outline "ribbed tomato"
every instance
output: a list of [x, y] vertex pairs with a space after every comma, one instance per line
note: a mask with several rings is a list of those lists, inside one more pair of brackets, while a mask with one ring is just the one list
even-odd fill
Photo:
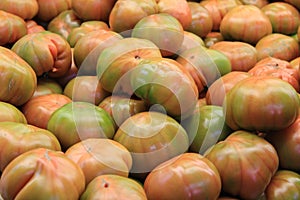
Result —
[[211, 49], [217, 50], [225, 54], [229, 59], [231, 63], [232, 72], [233, 71], [244, 71], [246, 72], [252, 68], [257, 62], [258, 61], [257, 56], [257, 51], [255, 47], [245, 42], [233, 41], [221, 41], [209, 47]]
[[18, 107], [15, 106], [9, 103], [4, 102], [0, 101], [0, 121], [7, 121], [18, 122], [27, 124], [27, 120], [25, 116]]
[[0, 39], [0, 45], [2, 46], [8, 44], [13, 44], [22, 37], [26, 35], [27, 34], [27, 30], [26, 23], [22, 18], [14, 14], [12, 14], [3, 10], [0, 9], [0, 22], [1, 20], [0, 29], [1, 36]]
[[57, 34], [53, 33], [49, 31], [44, 31], [26, 35], [20, 39], [13, 45], [12, 50], [26, 61], [34, 70], [37, 76], [41, 76], [45, 73], [48, 73], [49, 77], [59, 77], [64, 75], [68, 71], [71, 66], [72, 60], [72, 55], [70, 46], [64, 38]]
[[53, 18], [47, 25], [47, 30], [60, 35], [65, 39], [67, 39], [72, 29], [79, 27], [81, 23], [81, 21], [72, 9], [71, 10], [67, 10], [63, 11]]
[[147, 200], [147, 197], [143, 188], [141, 184], [135, 180], [134, 179], [116, 175], [110, 174], [105, 174], [107, 175], [102, 175], [98, 176], [91, 181], [87, 186], [83, 194], [81, 195], [80, 200], [90, 200], [94, 199], [109, 200], [115, 199], [130, 200]]
[[71, 0], [50, 0], [52, 1], [44, 0], [37, 0], [39, 8], [38, 11], [37, 15], [37, 19], [41, 20], [42, 21], [48, 22], [52, 19], [58, 15], [63, 11], [71, 9], [72, 5], [72, 4]]
[[183, 127], [175, 120], [167, 115], [157, 112], [148, 111], [136, 114], [127, 119], [118, 129], [113, 139], [127, 148], [131, 153], [133, 159], [132, 174], [136, 176], [141, 176], [142, 178], [155, 167], [161, 163], [169, 159], [187, 151], [189, 144], [189, 142], [187, 134]]
[[9, 49], [4, 47], [0, 47], [0, 78], [1, 84], [0, 97], [0, 101], [8, 102], [16, 106], [19, 106], [27, 102], [33, 95], [37, 85], [37, 79], [36, 75], [31, 66], [15, 53]]
[[113, 118], [117, 125], [118, 126], [120, 126], [126, 119], [135, 114], [148, 110], [148, 106], [146, 102], [145, 101], [140, 99], [136, 99], [119, 96], [112, 95], [107, 97], [98, 105], [98, 106], [102, 108], [108, 112]]
[[128, 177], [130, 170], [132, 166], [132, 158], [130, 152], [122, 145], [114, 140], [102, 138], [90, 138], [81, 141], [73, 145], [66, 150], [65, 155], [79, 165], [83, 172], [85, 176], [86, 184], [90, 183], [93, 179], [100, 175], [109, 174], [113, 174]]
[[148, 200], [184, 199], [189, 200], [195, 199], [200, 200], [213, 199], [217, 199], [221, 191], [221, 179], [218, 171], [211, 161], [201, 155], [197, 153], [185, 153], [171, 159], [161, 164], [155, 168], [150, 172], [146, 178], [144, 183], [144, 187]]
[[215, 165], [220, 175], [222, 183], [222, 191], [234, 197], [243, 199], [256, 200], [261, 196], [270, 182], [272, 177], [278, 169], [279, 163], [279, 159], [275, 149], [269, 142], [253, 133], [241, 130], [240, 131], [236, 131], [230, 134], [225, 140], [218, 143], [213, 146], [205, 152], [204, 156]]
[[18, 16], [25, 20], [32, 19], [38, 12], [38, 4], [37, 0], [28, 0], [24, 1], [14, 0], [2, 0], [0, 3], [0, 10], [2, 10]]
[[29, 124], [45, 129], [47, 129], [47, 125], [50, 118], [50, 117], [54, 111], [66, 104], [72, 102], [72, 100], [68, 97], [64, 95], [60, 94], [45, 94], [47, 95], [43, 95], [32, 98], [21, 107], [22, 112], [26, 118], [28, 123]]
[[38, 148], [26, 152], [20, 155], [11, 162], [5, 169], [2, 174], [0, 181], [0, 193], [3, 198], [7, 200], [36, 199], [50, 200], [53, 199], [67, 200], [72, 199], [78, 199], [84, 190], [85, 188], [85, 182], [84, 175], [81, 168], [60, 151], [55, 151], [43, 148]]
[[65, 150], [74, 144], [84, 139], [92, 138], [113, 138], [116, 130], [116, 126], [112, 118], [106, 111], [99, 107], [93, 104], [86, 102], [70, 102], [55, 110], [55, 112], [51, 115], [47, 125], [47, 129], [51, 131], [58, 139], [62, 145], [62, 149]]
[[291, 125], [296, 119], [298, 115], [299, 105], [299, 96], [295, 89], [287, 82], [275, 77], [267, 76], [251, 76], [237, 83], [226, 95], [226, 100], [223, 105], [224, 111], [226, 115], [226, 123], [234, 130], [244, 129], [252, 131], [270, 132], [271, 131], [281, 130]]
[[272, 178], [271, 181], [266, 189], [265, 193], [266, 195], [266, 199], [287, 200], [298, 200], [300, 197], [300, 175], [297, 173], [293, 171], [287, 170], [278, 170]]
[[80, 23], [82, 24], [78, 27], [72, 29], [68, 36], [67, 40], [72, 48], [73, 47], [74, 47], [77, 42], [81, 37], [90, 32], [97, 30], [109, 30], [109, 28], [107, 24], [105, 22], [101, 21], [87, 21], [82, 23]]
[[35, 126], [18, 122], [11, 122], [5, 121], [7, 122], [0, 122], [0, 143], [1, 147], [0, 156], [0, 170], [3, 171], [6, 166], [15, 158], [21, 154], [28, 151], [32, 149], [40, 148], [44, 148], [58, 151], [62, 150], [60, 144], [56, 137], [49, 131]]
[[257, 43], [261, 38], [272, 33], [272, 25], [268, 17], [257, 7], [253, 5], [238, 5], [232, 9], [226, 14], [221, 22], [220, 27], [220, 31], [223, 36], [225, 40], [236, 40], [245, 42], [253, 45]]
[[110, 95], [110, 93], [103, 89], [103, 88], [97, 77], [98, 76], [77, 76], [68, 82], [64, 89], [63, 94], [65, 95], [74, 101], [78, 101], [87, 102], [97, 105], [105, 98]]

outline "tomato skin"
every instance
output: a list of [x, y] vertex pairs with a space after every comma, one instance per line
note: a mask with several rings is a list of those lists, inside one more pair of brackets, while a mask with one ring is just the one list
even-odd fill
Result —
[[54, 18], [62, 12], [66, 10], [67, 10], [71, 9], [72, 5], [70, 4], [72, 4], [71, 0], [54, 0], [50, 1], [46, 0], [37, 0], [39, 8], [38, 11], [37, 15], [37, 19], [42, 20], [40, 21], [48, 22]]
[[55, 199], [65, 200], [72, 199], [78, 199], [85, 188], [85, 182], [84, 175], [79, 166], [69, 159], [60, 151], [55, 151], [43, 148], [38, 148], [26, 152], [14, 159], [4, 170], [0, 182], [0, 192], [3, 198], [8, 200], [12, 200], [33, 199], [31, 198], [38, 199], [48, 200]]
[[108, 26], [105, 22], [101, 21], [95, 21], [91, 20], [93, 21], [86, 21], [81, 23], [79, 27], [73, 28], [70, 32], [67, 38], [67, 40], [71, 47], [74, 48], [75, 45], [80, 38], [86, 34], [93, 31], [98, 30], [110, 30]]
[[106, 111], [99, 107], [93, 104], [86, 102], [71, 102], [64, 105], [58, 109], [51, 115], [47, 125], [47, 129], [53, 133], [57, 137], [61, 144], [63, 150], [65, 150], [74, 144], [84, 139], [93, 138], [112, 138], [114, 135], [116, 130], [116, 126], [112, 118]]
[[87, 184], [91, 182], [95, 177], [106, 174], [113, 174], [128, 177], [132, 164], [132, 158], [130, 152], [122, 145], [114, 140], [101, 138], [90, 138], [81, 141], [73, 145], [66, 150], [65, 155], [79, 165], [85, 175], [85, 179]]
[[242, 41], [254, 45], [263, 37], [272, 33], [272, 25], [268, 17], [257, 7], [253, 5], [238, 5], [232, 9], [226, 14], [221, 22], [220, 27], [220, 31], [226, 41], [227, 40]]
[[294, 123], [290, 126], [285, 129], [271, 133], [266, 135], [266, 140], [267, 140], [274, 146], [278, 153], [280, 163], [280, 167], [283, 169], [295, 171], [297, 172], [300, 171], [300, 152], [299, 148], [300, 144], [300, 117], [298, 116]]
[[[117, 32], [123, 35], [130, 35], [131, 31], [134, 27], [142, 18], [152, 14], [158, 13], [158, 6], [156, 0], [118, 0], [115, 4], [111, 11], [109, 18], [109, 25], [113, 31]], [[131, 19], [124, 23], [124, 18]]]
[[[222, 190], [229, 195], [243, 199], [256, 200], [261, 196], [278, 168], [279, 164], [279, 159], [276, 150], [271, 144], [264, 139], [250, 132], [240, 130], [232, 133], [224, 140], [214, 145], [204, 153], [204, 156], [214, 164], [218, 170], [222, 181]], [[255, 164], [252, 163], [255, 159]], [[230, 168], [230, 174], [228, 171]]]
[[19, 1], [17, 0], [2, 0], [0, 3], [0, 10], [2, 10], [18, 16], [25, 20], [28, 19], [32, 19], [38, 12], [38, 4], [36, 0]]
[[72, 8], [77, 16], [84, 21], [89, 21], [93, 20], [100, 21], [108, 22], [108, 19], [111, 11], [114, 5], [117, 0], [104, 0], [106, 1], [92, 0], [88, 1], [82, 0], [72, 0]]
[[269, 18], [272, 24], [273, 33], [281, 33], [287, 35], [291, 35], [297, 33], [297, 30], [300, 23], [300, 21], [299, 16], [300, 18], [299, 12], [296, 7], [288, 3], [284, 2], [274, 2], [266, 5], [261, 8], [261, 9], [265, 15]]
[[231, 63], [231, 70], [234, 71], [243, 71], [247, 72], [248, 71], [256, 64], [258, 60], [257, 55], [257, 51], [255, 47], [249, 44], [244, 42], [234, 41], [221, 41], [209, 47], [212, 49], [217, 50], [225, 54], [229, 59]]
[[232, 88], [237, 83], [242, 80], [251, 76], [248, 72], [238, 71], [232, 71], [222, 76], [212, 83], [208, 89], [205, 95], [205, 98], [208, 105], [213, 105], [222, 106], [226, 95]]
[[70, 32], [75, 28], [80, 26], [81, 22], [81, 21], [77, 16], [74, 11], [74, 10], [70, 9], [72, 10], [67, 10], [63, 11], [60, 13], [49, 22], [47, 26], [47, 30], [60, 35], [65, 39], [67, 40], [68, 37]]
[[[158, 47], [154, 43], [150, 41], [145, 39], [136, 38], [130, 37], [132, 38], [125, 38], [115, 42], [112, 46], [105, 48], [100, 55], [97, 61], [97, 75], [101, 83], [103, 88], [107, 91], [112, 93], [114, 92], [118, 92], [126, 94], [132, 94], [132, 89], [129, 84], [129, 71], [136, 67], [142, 60], [153, 58], [162, 58], [161, 53]], [[118, 88], [117, 86], [122, 87]]]
[[141, 184], [134, 179], [116, 175], [110, 174], [105, 174], [107, 175], [102, 175], [98, 176], [91, 181], [87, 186], [83, 194], [81, 195], [80, 200], [90, 200], [94, 199], [109, 200], [115, 199], [130, 200], [147, 200], [147, 198], [144, 190]]
[[196, 107], [195, 111], [193, 115], [187, 119], [183, 121], [182, 125], [186, 130], [189, 136], [190, 143], [189, 152], [194, 152], [202, 154], [210, 147], [219, 141], [223, 140], [232, 132], [230, 128], [225, 124], [225, 116], [223, 110], [221, 106], [207, 105]]
[[287, 199], [292, 200], [296, 200], [300, 198], [300, 175], [297, 173], [293, 171], [287, 170], [278, 170], [272, 178], [271, 181], [266, 189], [265, 193], [267, 199], [281, 200], [285, 200]]
[[299, 45], [297, 41], [298, 40], [296, 40], [290, 36], [279, 33], [273, 33], [263, 37], [256, 43], [255, 47], [257, 51], [258, 60], [261, 60], [265, 58], [270, 56], [273, 57], [287, 61], [291, 61], [299, 56]]
[[72, 100], [66, 96], [61, 94], [48, 94], [46, 95], [38, 96], [31, 99], [27, 102], [21, 108], [22, 112], [26, 118], [29, 125], [30, 124], [36, 126], [40, 128], [47, 129], [47, 125], [51, 115], [56, 110], [62, 106], [68, 103], [72, 102]]
[[131, 153], [133, 159], [132, 174], [137, 177], [138, 176], [145, 177], [143, 176], [159, 164], [171, 158], [187, 151], [189, 143], [187, 134], [183, 127], [175, 120], [167, 115], [158, 112], [146, 111], [147, 112], [142, 112], [132, 116], [123, 122], [117, 131], [113, 139], [127, 148]]
[[30, 65], [27, 63], [19, 56], [11, 50], [1, 46], [0, 49], [0, 76], [1, 84], [0, 97], [0, 101], [8, 102], [16, 106], [19, 106], [25, 103], [32, 97], [37, 86], [37, 79], [36, 75]]
[[27, 124], [27, 120], [25, 116], [21, 111], [20, 109], [15, 106], [9, 103], [4, 102], [0, 101], [0, 122], [3, 121], [7, 121], [18, 122], [22, 123]]
[[43, 77], [39, 77], [37, 80], [37, 86], [35, 91], [32, 97], [33, 98], [39, 96], [50, 94], [61, 94], [63, 93], [63, 89], [61, 85], [54, 79]]
[[108, 112], [113, 118], [116, 123], [117, 126], [119, 126], [127, 119], [131, 116], [138, 113], [148, 110], [148, 106], [146, 102], [142, 100], [138, 99], [133, 99], [120, 96], [118, 96], [112, 95], [105, 98], [98, 106], [102, 108]]
[[75, 46], [74, 47], [74, 61], [79, 70], [79, 73], [81, 76], [86, 75], [96, 75], [96, 72], [97, 60], [102, 51], [106, 48], [113, 45], [116, 42], [124, 38], [119, 34], [115, 32], [106, 30], [104, 29], [99, 29], [101, 30], [92, 31], [84, 35], [77, 41]]
[[49, 77], [58, 77], [62, 76], [70, 69], [72, 61], [72, 54], [70, 46], [66, 40], [59, 35], [55, 33], [48, 31], [44, 31], [42, 32], [38, 32], [26, 35], [20, 39], [13, 45], [12, 50], [26, 61], [34, 70], [37, 76], [41, 76], [45, 73], [48, 73]]
[[105, 98], [110, 95], [110, 93], [104, 90], [102, 86], [97, 77], [98, 76], [77, 76], [68, 82], [64, 89], [63, 94], [65, 95], [74, 101], [78, 101], [87, 102], [97, 105]]
[[1, 19], [0, 30], [1, 36], [0, 41], [0, 45], [2, 46], [8, 44], [13, 44], [18, 40], [27, 34], [26, 22], [20, 17], [14, 14], [1, 10], [0, 11], [0, 21]]
[[195, 199], [199, 200], [210, 199], [217, 199], [220, 193], [221, 189], [221, 179], [217, 169], [208, 159], [197, 153], [184, 153], [169, 160], [161, 164], [151, 171], [146, 178], [144, 183], [144, 187], [148, 200], [180, 199]]
[[0, 170], [3, 171], [6, 166], [16, 157], [19, 155], [32, 149], [44, 147], [45, 148], [60, 151], [61, 147], [59, 142], [55, 136], [49, 131], [40, 128], [35, 126], [18, 122], [11, 122], [5, 121], [7, 122], [0, 122], [0, 143], [2, 147], [0, 155]]
[[151, 58], [153, 59], [144, 60], [139, 63], [130, 73], [130, 83], [134, 91], [135, 95], [139, 97], [149, 104], [149, 105], [153, 105], [157, 104], [161, 105], [166, 113], [171, 116], [178, 119], [179, 118], [183, 119], [189, 115], [193, 110], [197, 102], [198, 96], [198, 90], [196, 85], [193, 79], [188, 71], [179, 63], [172, 59], [166, 58]]
[[299, 96], [295, 89], [288, 83], [276, 77], [264, 76], [251, 76], [237, 83], [226, 95], [226, 100], [223, 105], [224, 112], [226, 113], [226, 122], [230, 128], [234, 130], [245, 129], [245, 130], [267, 132], [279, 130], [283, 129], [291, 125], [296, 119], [298, 115], [299, 101]]

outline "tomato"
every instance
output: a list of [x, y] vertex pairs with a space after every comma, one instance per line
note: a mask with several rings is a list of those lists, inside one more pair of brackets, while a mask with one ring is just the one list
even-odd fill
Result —
[[[131, 34], [131, 30], [132, 30], [138, 21], [147, 16], [153, 14], [158, 13], [158, 6], [156, 2], [156, 0], [118, 0], [115, 4], [110, 13], [109, 18], [109, 25], [113, 31], [117, 32], [125, 36], [129, 36]], [[127, 20], [124, 22], [125, 17]]]
[[251, 76], [237, 83], [226, 95], [226, 100], [223, 105], [224, 111], [226, 114], [226, 122], [230, 128], [234, 130], [243, 129], [254, 131], [269, 132], [283, 129], [291, 125], [296, 119], [298, 115], [299, 99], [298, 93], [296, 91], [289, 83], [278, 78], [269, 76]]
[[104, 0], [106, 1], [98, 0], [91, 0], [87, 1], [83, 0], [72, 0], [72, 9], [78, 17], [85, 21], [87, 21], [94, 20], [107, 22], [111, 11], [114, 5], [117, 0]]
[[176, 60], [178, 62], [185, 68], [189, 71], [190, 75], [192, 76], [198, 87], [200, 93], [205, 87], [209, 87], [213, 82], [222, 76], [230, 72], [231, 70], [231, 63], [228, 57], [223, 53], [217, 50], [209, 49], [202, 47], [194, 47], [196, 48], [189, 49], [181, 53]]
[[278, 58], [283, 60], [290, 61], [294, 59], [299, 56], [299, 45], [297, 41], [298, 40], [296, 40], [290, 36], [279, 33], [275, 33], [265, 36], [259, 40], [255, 46], [255, 47], [257, 51], [258, 60], [271, 56], [272, 57]]
[[225, 40], [236, 40], [245, 42], [254, 45], [263, 37], [272, 33], [272, 25], [268, 17], [257, 7], [253, 5], [238, 5], [232, 9], [226, 14], [221, 22], [220, 27], [220, 31], [223, 36]]
[[109, 200], [113, 199], [132, 200], [147, 200], [147, 198], [144, 190], [140, 183], [138, 182], [134, 179], [121, 176], [112, 174], [105, 174], [107, 175], [102, 175], [98, 176], [91, 181], [87, 186], [83, 194], [81, 195], [80, 200], [90, 200], [94, 199]]
[[216, 167], [220, 175], [222, 183], [222, 190], [229, 195], [243, 199], [251, 199], [256, 200], [261, 196], [270, 182], [272, 177], [278, 169], [279, 161], [277, 153], [274, 147], [264, 139], [252, 133], [241, 130], [232, 133], [223, 141], [218, 142], [204, 153], [205, 158], [211, 161]]
[[175, 57], [183, 52], [188, 49], [191, 49], [195, 47], [202, 46], [204, 47], [205, 46], [204, 42], [201, 37], [193, 33], [188, 31], [184, 31], [184, 38], [181, 46], [174, 56]]
[[212, 17], [209, 13], [207, 9], [197, 2], [192, 2], [188, 1], [188, 5], [191, 11], [191, 13], [192, 19], [190, 24], [185, 30], [189, 31], [197, 35], [202, 38], [212, 31], [213, 26], [213, 22]]
[[25, 23], [26, 21], [27, 34], [31, 34], [32, 33], [45, 31], [45, 28], [42, 26], [38, 24], [37, 23], [36, 21], [32, 20], [26, 20]]
[[80, 26], [81, 22], [81, 20], [76, 16], [74, 11], [72, 10], [65, 10], [60, 13], [49, 22], [47, 26], [47, 30], [60, 35], [65, 39], [67, 39], [69, 34], [72, 30], [73, 29]]
[[220, 32], [212, 32], [208, 33], [204, 39], [205, 46], [208, 48], [214, 44], [221, 41], [224, 41], [224, 38]]
[[3, 171], [6, 166], [15, 158], [21, 154], [30, 150], [43, 147], [48, 149], [60, 151], [61, 149], [60, 143], [57, 139], [51, 132], [41, 128], [27, 124], [22, 123], [18, 122], [11, 122], [7, 121], [5, 122], [0, 122], [0, 143], [2, 147], [0, 153], [0, 170]]
[[286, 170], [278, 170], [272, 178], [271, 181], [266, 189], [265, 194], [266, 192], [266, 198], [269, 199], [284, 200], [288, 199], [292, 200], [296, 200], [300, 198], [300, 175], [297, 173], [292, 171]]
[[258, 62], [257, 55], [257, 51], [255, 47], [245, 42], [233, 41], [221, 41], [219, 42], [214, 44], [209, 47], [211, 49], [217, 50], [225, 54], [229, 59], [231, 63], [231, 70], [234, 71], [243, 71], [247, 72], [249, 70]]
[[70, 199], [78, 199], [85, 188], [85, 184], [84, 175], [80, 167], [68, 158], [60, 151], [55, 151], [43, 148], [38, 148], [26, 152], [20, 155], [11, 162], [5, 169], [2, 174], [0, 182], [0, 192], [3, 198], [8, 200], [35, 199], [42, 199], [46, 200], [55, 199], [65, 200]]
[[22, 112], [26, 118], [28, 123], [29, 124], [42, 128], [47, 129], [47, 125], [50, 118], [50, 117], [55, 110], [66, 104], [71, 102], [72, 100], [66, 96], [61, 94], [46, 94], [44, 95], [38, 96], [27, 101], [21, 108]]
[[22, 37], [26, 35], [27, 33], [26, 22], [20, 17], [14, 14], [1, 10], [0, 11], [0, 22], [1, 20], [0, 29], [1, 36], [0, 41], [0, 45], [2, 46], [8, 44], [12, 44], [14, 43]]
[[228, 1], [220, 0], [204, 0], [200, 2], [200, 5], [207, 9], [213, 21], [213, 25], [212, 30], [214, 31], [218, 31], [220, 28], [220, 24], [226, 14], [232, 9], [239, 5], [241, 5], [241, 2], [238, 0], [226, 0]]
[[107, 97], [102, 101], [100, 103], [98, 106], [102, 108], [108, 112], [113, 118], [118, 127], [119, 126], [126, 120], [126, 119], [135, 114], [148, 110], [148, 106], [146, 102], [144, 100], [138, 99], [129, 98], [122, 96], [118, 96], [112, 95]]
[[187, 151], [189, 143], [187, 134], [183, 127], [175, 120], [167, 115], [158, 112], [146, 111], [134, 115], [123, 122], [117, 131], [113, 139], [127, 148], [131, 153], [133, 160], [133, 165], [131, 171], [132, 175], [136, 177], [142, 178], [155, 167], [161, 163], [169, 159]]
[[242, 3], [246, 5], [253, 5], [259, 7], [257, 8], [261, 8], [266, 5], [270, 3], [269, 2], [268, 0], [240, 0], [241, 2]]
[[284, 2], [274, 2], [266, 5], [261, 8], [261, 9], [265, 15], [269, 18], [272, 24], [273, 33], [281, 33], [287, 35], [291, 35], [297, 33], [297, 30], [300, 23], [300, 18], [299, 12], [296, 7], [288, 3]]
[[47, 129], [53, 133], [57, 137], [60, 142], [62, 146], [63, 150], [65, 150], [74, 144], [84, 139], [93, 138], [111, 138], [114, 136], [116, 129], [115, 123], [111, 117], [106, 111], [99, 107], [93, 104], [86, 102], [70, 102], [55, 110], [55, 112], [51, 115], [47, 125]]
[[18, 16], [25, 20], [26, 19], [32, 19], [38, 12], [38, 4], [36, 0], [28, 0], [24, 1], [12, 0], [2, 0], [0, 3], [0, 10], [2, 10]]
[[31, 66], [15, 53], [9, 49], [1, 46], [0, 49], [0, 76], [1, 84], [0, 97], [0, 101], [8, 102], [16, 106], [19, 106], [25, 103], [32, 97], [37, 86], [37, 80], [36, 75]]
[[68, 82], [64, 89], [63, 94], [65, 95], [74, 101], [79, 101], [88, 102], [97, 105], [105, 98], [110, 95], [110, 93], [104, 90], [99, 81], [97, 77], [98, 76], [77, 76]]
[[130, 153], [124, 146], [117, 142], [113, 140], [101, 138], [88, 138], [90, 139], [83, 140], [73, 145], [66, 150], [65, 155], [79, 165], [85, 175], [85, 179], [87, 184], [91, 182], [95, 178], [100, 175], [107, 174], [114, 174], [126, 177], [128, 177], [132, 164], [132, 158]]
[[69, 34], [67, 38], [67, 40], [72, 48], [73, 47], [74, 47], [77, 42], [81, 37], [90, 32], [97, 30], [109, 30], [109, 28], [107, 24], [105, 22], [101, 21], [95, 21], [91, 20], [93, 21], [88, 21], [81, 23], [82, 24], [78, 27], [72, 29]]
[[242, 80], [251, 76], [248, 72], [240, 71], [232, 71], [222, 76], [215, 81], [209, 86], [205, 95], [205, 98], [208, 105], [213, 105], [222, 106], [226, 95], [232, 88], [237, 83]]
[[161, 106], [167, 114], [175, 118], [179, 119], [183, 119], [189, 115], [193, 110], [198, 98], [198, 92], [197, 87], [193, 79], [187, 70], [177, 62], [175, 60], [167, 58], [155, 58], [142, 61], [130, 72], [130, 82], [136, 96], [146, 101], [149, 105], [153, 105], [157, 104]]
[[161, 51], [163, 57], [174, 55], [180, 48], [183, 42], [184, 36], [184, 30], [182, 24], [176, 18], [171, 15], [167, 13], [156, 13], [158, 14], [153, 14], [145, 17], [138, 21], [134, 27], [133, 27], [131, 36], [135, 38], [140, 38], [149, 40], [153, 42]]
[[272, 57], [267, 57], [263, 59], [256, 63], [254, 67], [247, 72], [250, 74], [256, 76], [262, 76], [269, 75], [275, 77], [277, 77], [287, 82], [292, 85], [297, 92], [300, 90], [299, 81], [300, 81], [299, 74], [299, 69], [296, 68], [291, 65], [288, 61]]
[[298, 116], [294, 123], [288, 127], [282, 130], [274, 132], [271, 133], [266, 135], [266, 139], [274, 146], [278, 153], [281, 168], [284, 169], [296, 171], [300, 171], [300, 147], [300, 116]]
[[48, 31], [44, 31], [26, 35], [19, 40], [13, 45], [12, 50], [26, 61], [34, 70], [37, 76], [43, 75], [44, 73], [48, 73], [49, 77], [58, 77], [64, 75], [68, 71], [71, 66], [72, 59], [72, 55], [70, 46], [67, 41], [57, 34]]
[[108, 31], [104, 29], [99, 29], [101, 30], [96, 30], [89, 33], [87, 33], [79, 39], [74, 47], [74, 59], [75, 63], [79, 70], [78, 74], [81, 76], [88, 75], [96, 75], [96, 72], [97, 60], [102, 51], [106, 48], [113, 45], [116, 42], [122, 39], [123, 39], [123, 37], [117, 33], [112, 31]]
[[39, 96], [45, 95], [48, 94], [61, 94], [63, 93], [63, 89], [62, 87], [55, 79], [51, 78], [43, 77], [39, 77], [37, 80], [37, 86], [33, 95], [32, 98]]
[[207, 105], [202, 105], [204, 106], [197, 107], [196, 110], [192, 116], [182, 122], [183, 127], [185, 128], [189, 137], [190, 143], [189, 151], [198, 153], [202, 154], [210, 147], [219, 141], [223, 140], [232, 132], [229, 127], [225, 123], [225, 116], [223, 110], [221, 106]]
[[186, 0], [156, 0], [158, 7], [158, 13], [167, 13], [171, 15], [177, 19], [180, 23], [182, 25], [183, 29], [186, 29], [191, 23], [192, 19], [192, 15], [191, 10]]
[[199, 200], [212, 199], [217, 199], [221, 191], [221, 179], [217, 169], [208, 159], [199, 154], [195, 153], [184, 153], [169, 160], [161, 164], [151, 171], [146, 178], [144, 183], [144, 187], [148, 200], [180, 199], [195, 199]]
[[27, 120], [24, 114], [15, 106], [9, 103], [4, 102], [0, 101], [0, 121], [9, 121], [22, 123], [27, 124]]
[[[97, 70], [97, 75], [104, 89], [112, 93], [115, 91], [127, 94], [132, 94], [132, 89], [129, 84], [128, 77], [128, 72], [137, 66], [139, 62], [145, 59], [149, 58], [158, 57], [162, 57], [159, 49], [154, 43], [150, 41], [145, 39], [135, 38], [125, 38], [115, 42], [112, 46], [105, 48], [100, 55], [97, 61], [97, 65], [96, 72]], [[117, 84], [123, 88], [115, 88]]]
[[72, 9], [71, 0], [53, 0], [49, 1], [47, 0], [37, 0], [39, 8], [38, 11], [37, 15], [37, 19], [47, 22], [48, 22], [54, 18], [62, 12], [66, 10]]

